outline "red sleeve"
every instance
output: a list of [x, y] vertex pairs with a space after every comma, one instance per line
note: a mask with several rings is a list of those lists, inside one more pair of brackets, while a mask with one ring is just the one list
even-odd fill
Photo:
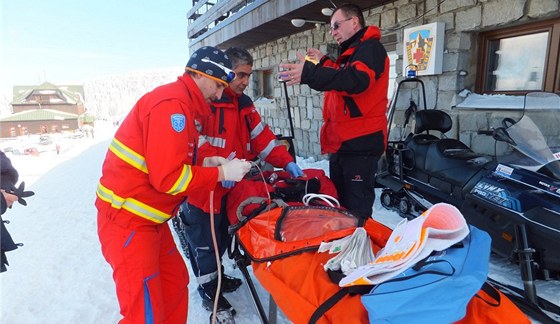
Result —
[[246, 116], [250, 129], [251, 137], [251, 149], [262, 159], [276, 167], [283, 168], [290, 162], [294, 162], [286, 147], [277, 141], [276, 137], [267, 124], [263, 122], [260, 115], [252, 105], [249, 112]]
[[[185, 115], [184, 110], [180, 102], [176, 100], [170, 100], [159, 104], [146, 116], [147, 120], [142, 123], [144, 128], [145, 158], [151, 184], [156, 190], [172, 194], [186, 195], [194, 190], [205, 189], [211, 190], [216, 184], [218, 177], [218, 168], [191, 167], [193, 156], [198, 134], [194, 128], [194, 122], [190, 115]], [[172, 116], [183, 121], [183, 127], [179, 126], [173, 127]]]
[[204, 139], [201, 139], [205, 136], [201, 136], [203, 137], [198, 141], [204, 141], [204, 142], [198, 149], [196, 165], [202, 165], [204, 160], [204, 158], [208, 157], [217, 156], [219, 155], [215, 147], [214, 147], [208, 142]]

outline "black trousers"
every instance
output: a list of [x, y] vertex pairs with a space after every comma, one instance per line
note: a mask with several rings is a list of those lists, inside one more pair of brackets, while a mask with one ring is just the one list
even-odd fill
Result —
[[[186, 239], [188, 243], [191, 266], [199, 285], [210, 284], [217, 280], [217, 267], [211, 231], [210, 215], [202, 210], [185, 202], [181, 207], [181, 211], [179, 215], [185, 225]], [[222, 213], [214, 215], [214, 228], [216, 235], [219, 255], [223, 256], [227, 248], [231, 241], [228, 231], [229, 222], [223, 211]], [[222, 206], [226, 206], [224, 200]]]
[[375, 174], [377, 171], [377, 167], [380, 156], [374, 155], [359, 155], [340, 153], [334, 153], [329, 156], [329, 167], [330, 177], [336, 187], [340, 204], [357, 216], [364, 218], [368, 218], [372, 216], [373, 205], [375, 198]]

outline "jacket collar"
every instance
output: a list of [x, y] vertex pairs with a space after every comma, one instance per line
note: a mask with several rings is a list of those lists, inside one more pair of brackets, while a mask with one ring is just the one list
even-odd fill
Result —
[[178, 77], [178, 81], [176, 82], [181, 82], [185, 87], [185, 92], [187, 96], [191, 101], [190, 109], [195, 118], [207, 116], [212, 113], [210, 106], [206, 101], [202, 93], [192, 78], [188, 73], [184, 73], [183, 75]]
[[357, 32], [351, 37], [347, 40], [341, 43], [340, 47], [343, 53], [350, 48], [358, 45], [361, 40], [374, 38], [379, 40], [381, 35], [379, 28], [375, 26], [366, 26]]

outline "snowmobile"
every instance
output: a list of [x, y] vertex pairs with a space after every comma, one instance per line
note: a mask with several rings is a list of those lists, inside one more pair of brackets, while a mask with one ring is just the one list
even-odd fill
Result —
[[[414, 77], [400, 81], [388, 112], [388, 145], [382, 165], [376, 177], [377, 185], [383, 188], [380, 199], [385, 208], [395, 210], [403, 217], [414, 218], [433, 204], [440, 202], [450, 203], [459, 209], [469, 223], [488, 232], [492, 238], [492, 248], [494, 252], [520, 264], [526, 294], [534, 303], [537, 298], [533, 278], [558, 279], [560, 272], [560, 250], [556, 247], [560, 241], [560, 136], [558, 126], [560, 122], [560, 96], [552, 93], [530, 93], [525, 96], [523, 110], [502, 112], [509, 116], [502, 119], [500, 125], [487, 130], [479, 130], [478, 134], [491, 136], [495, 142], [493, 154], [479, 154], [457, 139], [446, 138], [444, 134], [452, 129], [452, 119], [446, 112], [435, 109], [427, 109], [423, 82]], [[407, 83], [416, 84], [423, 96], [424, 109], [418, 108], [413, 99], [407, 109], [396, 109], [399, 89]]]

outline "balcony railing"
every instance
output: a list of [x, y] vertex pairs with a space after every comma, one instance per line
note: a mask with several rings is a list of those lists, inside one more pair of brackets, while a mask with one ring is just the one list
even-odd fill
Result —
[[233, 15], [241, 9], [253, 2], [255, 0], [193, 0], [193, 7], [187, 12], [188, 26], [187, 31], [189, 39], [195, 39], [220, 23], [220, 22]]

